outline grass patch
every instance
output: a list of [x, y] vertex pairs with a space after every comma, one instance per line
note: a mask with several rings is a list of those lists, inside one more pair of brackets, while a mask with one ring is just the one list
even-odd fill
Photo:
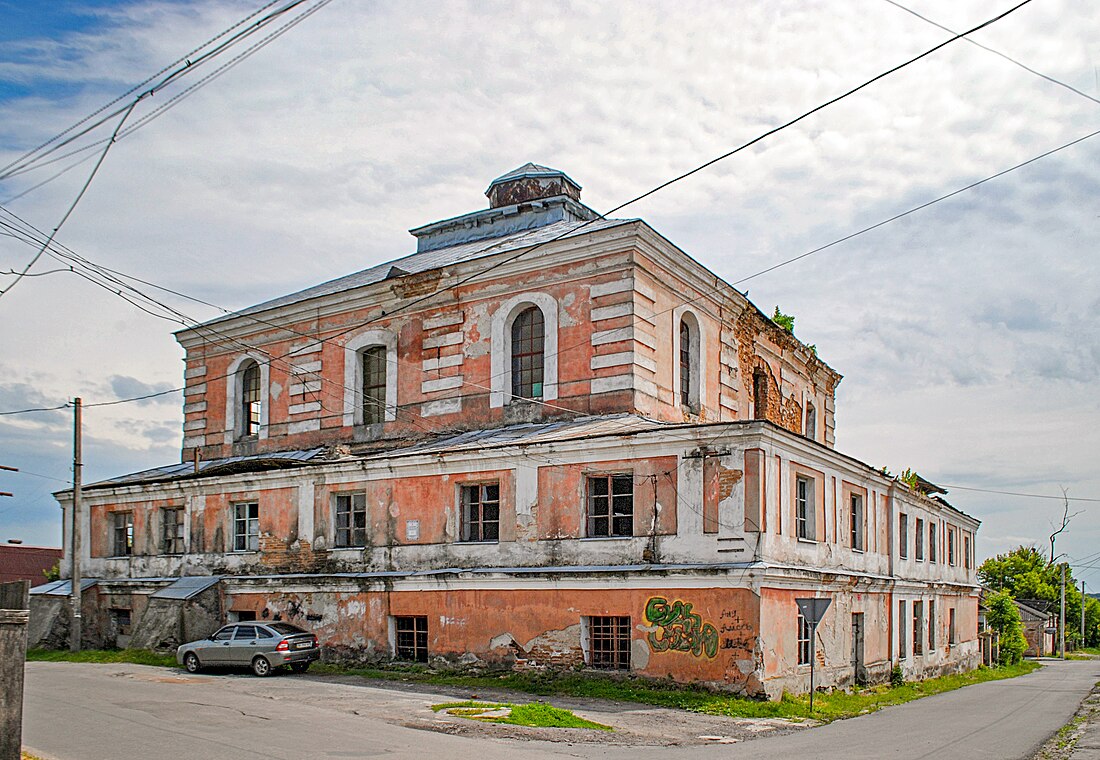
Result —
[[[368, 678], [476, 689], [505, 689], [543, 696], [586, 697], [640, 703], [732, 717], [806, 719], [809, 715], [809, 695], [786, 695], [779, 701], [760, 701], [732, 696], [700, 688], [642, 679], [601, 677], [588, 674], [529, 674], [509, 673], [498, 676], [477, 676], [434, 673], [420, 669], [393, 671], [378, 669], [340, 669], [322, 665], [317, 672], [352, 674]], [[865, 688], [852, 693], [839, 692], [815, 694], [813, 718], [829, 721], [873, 712], [887, 706], [901, 704], [923, 697], [982, 682], [1010, 678], [1032, 672], [1040, 667], [1036, 661], [1023, 661], [1020, 665], [989, 668], [891, 687], [887, 685]]]
[[[542, 703], [515, 704], [511, 703], [494, 703], [471, 701], [464, 701], [433, 705], [432, 709], [437, 712], [445, 710], [452, 715], [487, 722], [535, 727], [564, 728], [579, 728], [609, 731], [614, 730], [609, 726], [584, 719], [577, 716], [571, 711]], [[503, 715], [486, 714], [506, 709], [510, 712]]]
[[173, 667], [178, 666], [174, 654], [160, 654], [147, 650], [134, 649], [112, 650], [83, 650], [75, 653], [65, 650], [32, 649], [27, 651], [26, 661], [68, 662], [97, 663], [129, 663], [154, 666]]

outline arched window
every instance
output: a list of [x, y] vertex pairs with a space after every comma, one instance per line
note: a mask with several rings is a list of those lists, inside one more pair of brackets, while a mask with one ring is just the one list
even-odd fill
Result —
[[679, 350], [680, 372], [680, 403], [684, 406], [691, 406], [692, 373], [691, 364], [692, 353], [691, 348], [691, 329], [687, 321], [682, 319], [680, 323], [680, 345]]
[[387, 404], [387, 347], [383, 345], [377, 345], [366, 348], [360, 352], [362, 367], [362, 424], [376, 424], [384, 421]]
[[239, 436], [244, 438], [257, 436], [261, 425], [262, 413], [261, 372], [259, 364], [255, 361], [250, 360], [241, 365], [238, 371], [240, 379], [240, 417]]
[[544, 319], [541, 309], [533, 306], [522, 311], [513, 321], [511, 327], [511, 360], [512, 396], [518, 398], [541, 399], [543, 395], [545, 352], [545, 334]]

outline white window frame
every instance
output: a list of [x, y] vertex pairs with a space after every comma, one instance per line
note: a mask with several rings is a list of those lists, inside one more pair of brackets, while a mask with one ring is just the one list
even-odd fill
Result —
[[536, 292], [517, 295], [502, 303], [493, 314], [491, 324], [491, 373], [490, 408], [500, 408], [512, 402], [512, 348], [511, 344], [512, 324], [519, 315], [528, 308], [537, 307], [542, 313], [544, 321], [544, 352], [542, 401], [552, 401], [558, 398], [558, 333], [559, 321], [557, 300], [549, 294]]
[[375, 346], [386, 346], [386, 404], [384, 412], [384, 422], [391, 422], [395, 420], [398, 406], [397, 396], [398, 378], [397, 333], [384, 329], [367, 330], [348, 338], [344, 346], [344, 390], [343, 425], [349, 427], [363, 424], [363, 399], [362, 388], [363, 378], [362, 355], [363, 350]]
[[693, 414], [700, 412], [706, 404], [706, 383], [707, 371], [704, 328], [705, 323], [697, 312], [688, 306], [682, 305], [673, 310], [673, 320], [672, 324], [673, 338], [673, 405], [678, 408], [682, 405], [680, 394], [680, 326], [682, 321], [686, 321], [689, 327], [691, 341], [689, 362], [692, 372], [689, 389], [689, 407]]
[[[794, 499], [795, 507], [795, 533], [798, 540], [804, 541], [817, 542], [816, 529], [816, 480], [811, 477], [799, 474], [795, 479]], [[799, 515], [800, 502], [799, 487], [801, 483], [806, 483], [805, 506], [804, 515]]]
[[226, 409], [226, 420], [224, 438], [225, 443], [230, 444], [242, 440], [241, 420], [237, 417], [241, 408], [243, 373], [240, 369], [249, 361], [257, 362], [260, 370], [260, 425], [255, 438], [262, 440], [268, 438], [270, 400], [269, 396], [270, 376], [269, 358], [253, 351], [239, 357], [231, 364], [226, 373], [227, 392]]

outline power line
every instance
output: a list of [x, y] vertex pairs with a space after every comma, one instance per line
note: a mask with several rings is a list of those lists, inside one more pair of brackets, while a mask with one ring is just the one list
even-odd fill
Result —
[[1100, 499], [1094, 498], [1058, 496], [988, 489], [940, 483], [940, 485], [946, 488], [1019, 497], [1046, 499], [1061, 501], [1065, 500], [1094, 503], [1100, 503]]

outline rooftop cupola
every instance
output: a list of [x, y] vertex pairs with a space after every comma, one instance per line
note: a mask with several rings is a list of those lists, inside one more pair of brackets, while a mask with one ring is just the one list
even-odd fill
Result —
[[580, 203], [580, 186], [563, 172], [533, 163], [528, 163], [493, 180], [485, 194], [490, 199], [490, 208], [435, 222], [409, 230], [417, 239], [417, 252], [424, 252], [491, 238], [497, 238], [562, 222], [585, 222], [600, 218], [597, 213]]
[[580, 200], [581, 187], [562, 171], [532, 163], [528, 163], [493, 180], [485, 193], [489, 200], [491, 208], [509, 206], [545, 198], [565, 195], [576, 201]]

